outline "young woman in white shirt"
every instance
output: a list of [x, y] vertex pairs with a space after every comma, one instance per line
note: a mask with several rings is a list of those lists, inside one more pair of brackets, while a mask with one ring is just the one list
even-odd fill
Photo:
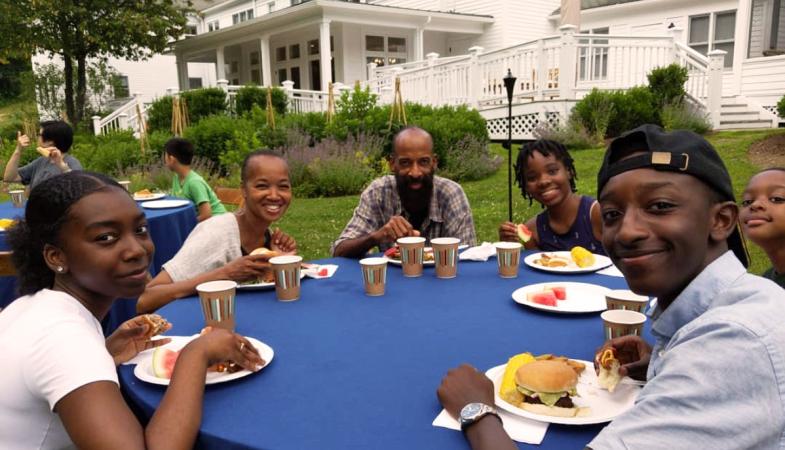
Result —
[[141, 321], [132, 319], [106, 340], [101, 335], [100, 320], [107, 314], [116, 298], [138, 296], [144, 290], [148, 267], [154, 250], [144, 215], [123, 188], [114, 181], [100, 174], [75, 171], [46, 180], [32, 191], [22, 220], [8, 233], [18, 271], [21, 297], [0, 313], [0, 409], [0, 449], [28, 448], [133, 449], [154, 448], [185, 449], [193, 447], [201, 419], [205, 374], [208, 366], [217, 362], [230, 360], [249, 370], [261, 369], [262, 360], [244, 337], [224, 330], [214, 330], [188, 344], [181, 352], [170, 384], [159, 407], [146, 427], [142, 427], [124, 401], [119, 388], [115, 366], [160, 343], [149, 339], [146, 328]]

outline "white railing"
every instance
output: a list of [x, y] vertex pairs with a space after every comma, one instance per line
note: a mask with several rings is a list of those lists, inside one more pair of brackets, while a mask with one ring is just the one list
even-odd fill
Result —
[[140, 128], [140, 124], [138, 118], [137, 105], [143, 121], [147, 121], [147, 112], [146, 107], [141, 99], [141, 94], [135, 93], [132, 99], [115, 110], [104, 118], [97, 116], [92, 116], [94, 135], [102, 135], [111, 132], [129, 129], [138, 135]]
[[709, 89], [708, 85], [709, 77], [709, 58], [680, 42], [675, 42], [676, 56], [676, 62], [687, 68], [689, 76], [685, 89], [690, 97], [699, 104], [705, 107]]
[[[302, 113], [307, 112], [325, 112], [327, 108], [328, 93], [323, 91], [308, 90], [300, 89], [294, 89], [294, 82], [288, 80], [283, 82], [281, 87], [287, 95], [288, 101], [287, 110], [290, 112]], [[218, 80], [217, 85], [227, 93], [227, 100], [230, 110], [234, 110], [235, 100], [237, 91], [243, 87], [238, 85], [229, 85], [227, 80]], [[333, 83], [334, 94], [337, 99], [340, 96], [342, 91], [349, 88], [341, 83]]]

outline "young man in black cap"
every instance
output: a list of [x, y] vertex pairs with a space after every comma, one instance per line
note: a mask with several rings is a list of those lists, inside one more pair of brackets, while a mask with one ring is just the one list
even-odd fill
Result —
[[[717, 152], [701, 136], [685, 131], [667, 133], [654, 125], [643, 125], [611, 142], [598, 176], [598, 190], [603, 220], [603, 246], [634, 292], [659, 298], [652, 317], [653, 348], [639, 337], [617, 338], [604, 345], [616, 348], [623, 375], [640, 376], [648, 380], [633, 408], [606, 427], [589, 446], [594, 449], [621, 448], [782, 448], [785, 444], [785, 325], [782, 315], [782, 291], [771, 281], [746, 273], [747, 255], [738, 228], [738, 208], [735, 202], [730, 177]], [[454, 414], [460, 410], [460, 402], [487, 402], [487, 382], [464, 366], [449, 373], [438, 392], [443, 404]], [[490, 419], [472, 435], [466, 434], [475, 449], [492, 447], [488, 443], [504, 432], [495, 419]]]

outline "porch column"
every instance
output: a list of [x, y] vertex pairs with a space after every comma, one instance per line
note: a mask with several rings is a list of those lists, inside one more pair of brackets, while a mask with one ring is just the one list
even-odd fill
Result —
[[321, 91], [326, 92], [330, 83], [332, 82], [331, 67], [330, 35], [330, 20], [324, 19], [320, 24], [320, 65], [321, 87]]
[[180, 91], [184, 91], [190, 88], [189, 84], [188, 71], [187, 61], [182, 54], [177, 53], [176, 56], [176, 62], [177, 72], [178, 86]]
[[732, 85], [730, 91], [735, 95], [741, 95], [742, 87], [742, 65], [748, 54], [751, 18], [751, 6], [752, 0], [739, 0], [736, 12], [735, 30], [734, 34], [736, 38], [734, 46], [733, 75]]
[[270, 38], [270, 35], [262, 35], [260, 38], [260, 45], [262, 73], [262, 86], [273, 86], [271, 72]]
[[723, 81], [724, 62], [727, 52], [722, 50], [714, 50], [708, 52], [709, 63], [708, 84], [708, 91], [707, 106], [711, 122], [714, 129], [720, 128], [720, 115], [723, 89], [722, 85]]
[[563, 25], [558, 29], [561, 33], [561, 46], [559, 54], [558, 83], [561, 100], [569, 100], [574, 98], [574, 93], [576, 78], [576, 61], [577, 45], [574, 35], [577, 31], [577, 27], [573, 25]]
[[413, 57], [414, 61], [422, 61], [424, 57], [424, 29], [421, 27], [416, 28], [414, 33], [413, 50]]
[[225, 47], [221, 46], [216, 48], [216, 80], [226, 80], [225, 71], [224, 48]]

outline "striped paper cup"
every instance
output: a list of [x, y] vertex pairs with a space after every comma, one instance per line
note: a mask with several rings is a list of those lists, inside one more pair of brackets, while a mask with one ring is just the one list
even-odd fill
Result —
[[235, 296], [237, 283], [230, 280], [218, 280], [199, 284], [196, 288], [198, 292], [206, 326], [210, 326], [228, 329], [233, 332], [235, 328]]
[[300, 274], [302, 257], [295, 255], [286, 255], [271, 258], [269, 262], [272, 266], [275, 282], [277, 298], [281, 301], [291, 301], [298, 300], [300, 296]]
[[359, 261], [362, 269], [363, 278], [365, 293], [370, 296], [381, 296], [385, 294], [387, 258], [372, 257], [370, 258], [366, 258]]

